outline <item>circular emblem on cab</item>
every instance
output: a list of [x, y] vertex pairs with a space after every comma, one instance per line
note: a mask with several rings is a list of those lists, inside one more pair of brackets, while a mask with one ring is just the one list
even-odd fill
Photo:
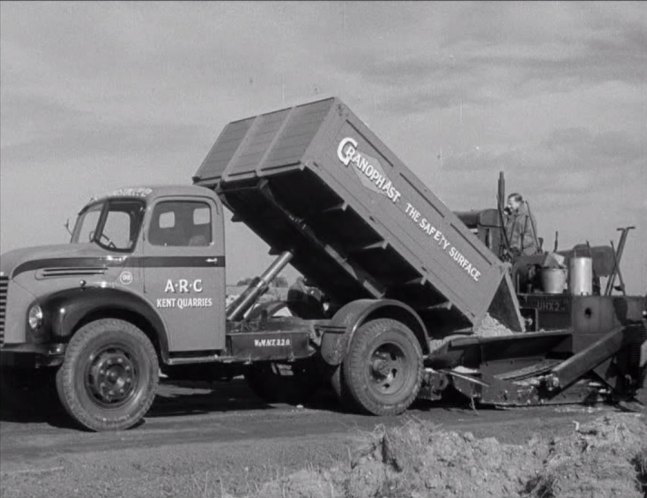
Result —
[[122, 271], [119, 277], [119, 280], [121, 284], [126, 285], [130, 285], [133, 281], [133, 274], [129, 271]]

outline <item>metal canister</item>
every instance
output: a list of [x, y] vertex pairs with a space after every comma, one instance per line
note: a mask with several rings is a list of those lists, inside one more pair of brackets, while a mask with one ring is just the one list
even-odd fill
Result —
[[541, 273], [542, 288], [545, 293], [552, 294], [560, 294], [564, 292], [566, 281], [566, 270], [559, 268], [542, 268]]
[[569, 265], [569, 290], [572, 295], [591, 295], [593, 283], [592, 258], [590, 257], [571, 257]]

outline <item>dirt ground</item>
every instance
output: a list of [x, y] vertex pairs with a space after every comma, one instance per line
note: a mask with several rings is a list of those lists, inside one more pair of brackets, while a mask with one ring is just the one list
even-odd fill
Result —
[[647, 425], [642, 417], [631, 414], [607, 414], [581, 424], [577, 423], [570, 433], [549, 437], [535, 435], [523, 444], [505, 444], [494, 437], [476, 438], [473, 433], [442, 430], [430, 422], [410, 421], [399, 427], [377, 429], [369, 441], [357, 449], [351, 461], [338, 464], [328, 469], [306, 469], [266, 483], [253, 497], [331, 497], [343, 496], [367, 498], [391, 496], [398, 497], [519, 497], [588, 496], [628, 498], [644, 496], [647, 490]]
[[[644, 496], [639, 487], [640, 443], [646, 441], [642, 414], [623, 413], [612, 407], [557, 406], [506, 410], [488, 409], [473, 410], [468, 406], [419, 402], [402, 417], [380, 418], [344, 413], [327, 393], [305, 406], [267, 405], [254, 397], [241, 380], [217, 385], [163, 385], [153, 409], [142, 425], [130, 431], [97, 434], [78, 431], [58, 412], [19, 418], [0, 413], [0, 497], [169, 497], [184, 496], [209, 497], [242, 496], [259, 497], [384, 496]], [[585, 479], [591, 488], [573, 490], [569, 484]], [[599, 487], [601, 475], [609, 487]]]

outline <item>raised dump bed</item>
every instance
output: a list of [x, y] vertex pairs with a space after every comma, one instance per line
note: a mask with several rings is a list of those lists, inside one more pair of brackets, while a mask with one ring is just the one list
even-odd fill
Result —
[[287, 250], [293, 251], [292, 264], [336, 302], [342, 303], [361, 298], [394, 298], [409, 304], [427, 321], [436, 325], [457, 321], [440, 318], [449, 312], [476, 326], [488, 311], [516, 330], [522, 328], [506, 265], [500, 261], [395, 155], [373, 132], [338, 99], [330, 98], [233, 122], [225, 127], [194, 177], [194, 183], [215, 189], [238, 221], [243, 221], [277, 253]]

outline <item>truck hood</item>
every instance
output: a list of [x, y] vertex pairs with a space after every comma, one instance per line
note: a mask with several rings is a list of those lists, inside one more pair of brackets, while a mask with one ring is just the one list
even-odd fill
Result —
[[0, 256], [0, 271], [3, 276], [14, 277], [17, 273], [43, 267], [80, 266], [94, 261], [94, 265], [100, 265], [107, 259], [112, 258], [121, 259], [125, 255], [112, 255], [108, 252], [91, 243], [82, 244], [65, 244], [30, 247], [10, 251]]

